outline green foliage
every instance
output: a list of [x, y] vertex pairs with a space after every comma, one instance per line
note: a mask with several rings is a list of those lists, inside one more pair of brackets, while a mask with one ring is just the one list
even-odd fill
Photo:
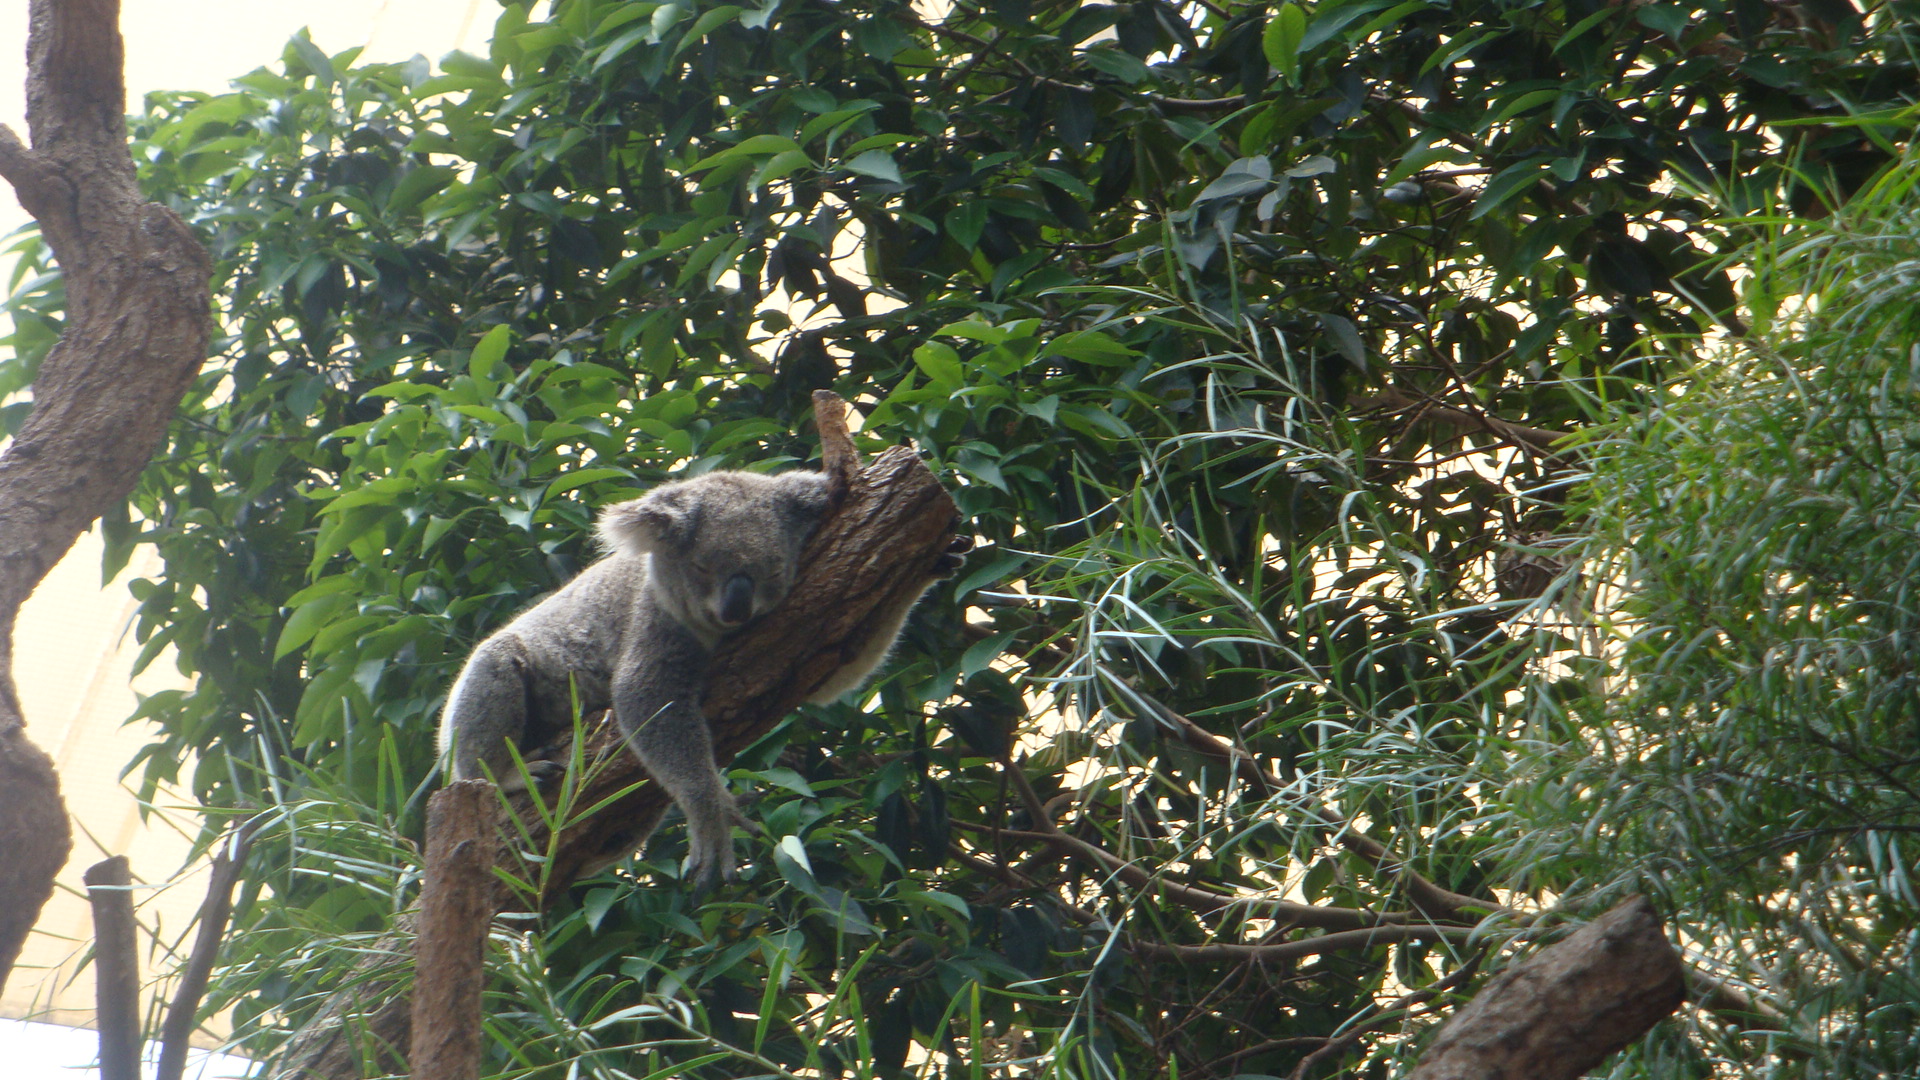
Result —
[[[1735, 303], [1729, 275], [1706, 260], [1737, 245], [1696, 189], [1755, 213], [1849, 192], [1889, 156], [1887, 114], [1915, 97], [1911, 0], [1860, 15], [1735, 3], [1612, 5], [1584, 0], [1298, 3], [962, 3], [941, 14], [890, 0], [775, 0], [766, 6], [564, 0], [505, 6], [488, 56], [367, 66], [301, 39], [226, 95], [161, 95], [135, 125], [145, 181], [193, 222], [217, 257], [222, 337], [166, 448], [108, 534], [115, 564], [138, 542], [158, 546], [166, 574], [137, 586], [148, 658], [170, 649], [195, 685], [142, 704], [167, 733], [136, 766], [151, 783], [179, 778], [212, 808], [295, 804], [417, 835], [437, 708], [466, 648], [585, 563], [592, 508], [662, 478], [724, 465], [805, 463], [808, 392], [829, 386], [863, 407], [872, 446], [913, 440], [934, 456], [986, 546], [959, 580], [931, 595], [871, 700], [805, 712], [734, 763], [757, 822], [745, 884], [701, 907], [669, 884], [680, 836], [666, 829], [637, 868], [580, 884], [565, 910], [499, 938], [494, 1063], [502, 1072], [706, 1075], [1278, 1075], [1351, 1022], [1401, 1029], [1380, 1001], [1458, 969], [1453, 946], [1407, 943], [1283, 963], [1206, 959], [1185, 946], [1272, 943], [1307, 934], [1240, 907], [1208, 912], [1033, 840], [1021, 778], [1073, 834], [1176, 884], [1371, 911], [1406, 909], [1401, 879], [1329, 846], [1353, 822], [1444, 887], [1483, 893], [1497, 872], [1487, 778], [1506, 776], [1533, 660], [1579, 646], [1494, 572], [1496, 556], [1552, 562], [1568, 463], [1503, 440], [1496, 418], [1564, 431], [1605, 403], [1645, 403]], [[228, 984], [267, 1054], [347, 975], [314, 943], [377, 930], [412, 885], [288, 870], [351, 849], [294, 829], [257, 856], [275, 904], [250, 906]], [[0, 394], [21, 387], [56, 328], [62, 296], [28, 240]], [[1284, 790], [1261, 789], [1183, 736], [1185, 722], [1247, 752]], [[1409, 1060], [1391, 1037], [1315, 1067]]]
[[1829, 219], [1780, 223], [1753, 249], [1748, 293], [1758, 336], [1729, 347], [1731, 358], [1699, 371], [1657, 409], [1618, 417], [1589, 448], [1595, 471], [1584, 508], [1598, 528], [1592, 569], [1623, 589], [1609, 620], [1618, 644], [1592, 682], [1606, 690], [1543, 713], [1541, 733], [1559, 760], [1521, 804], [1531, 828], [1510, 838], [1518, 862], [1563, 890], [1649, 891], [1680, 912], [1710, 965], [1780, 1013], [1779, 1047], [1806, 1056], [1824, 1076], [1913, 1075], [1920, 1067], [1920, 953], [1911, 929], [1920, 919], [1915, 850], [1920, 826], [1920, 699], [1915, 696], [1911, 643], [1920, 627], [1914, 568], [1920, 530], [1915, 402], [1920, 394], [1920, 314], [1912, 285], [1920, 257], [1920, 207], [1911, 152], [1898, 170]]

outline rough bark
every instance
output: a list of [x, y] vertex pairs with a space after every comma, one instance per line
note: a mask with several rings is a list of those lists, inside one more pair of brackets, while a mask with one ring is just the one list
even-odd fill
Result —
[[[721, 766], [783, 719], [850, 656], [856, 656], [892, 603], [922, 589], [955, 536], [957, 508], [912, 450], [894, 447], [848, 478], [846, 491], [808, 544], [794, 589], [784, 604], [723, 645], [715, 657], [704, 704]], [[524, 791], [509, 800], [526, 833], [503, 831], [495, 862], [533, 885], [520, 891], [495, 880], [491, 912], [542, 910], [580, 876], [633, 850], [636, 838], [649, 833], [671, 803], [664, 792], [646, 779], [637, 759], [625, 750], [615, 726], [595, 718], [581, 755], [589, 763], [569, 804], [577, 810], [611, 802], [552, 837]], [[409, 1045], [411, 1006], [393, 974], [378, 973], [406, 953], [411, 919], [403, 919], [385, 948], [347, 979], [348, 988], [329, 1000], [293, 1040], [276, 1076], [285, 1080], [347, 1080], [365, 1075], [367, 1067], [389, 1072], [407, 1071], [396, 1050]], [[838, 476], [856, 461], [842, 425], [821, 423], [825, 461]], [[845, 405], [835, 398], [818, 406], [835, 410]], [[528, 861], [526, 852], [541, 853], [542, 860]]]
[[84, 874], [94, 925], [94, 958], [97, 1009], [96, 1014], [101, 1080], [140, 1080], [141, 1024], [136, 930], [129, 863], [125, 855], [117, 855], [91, 866]]
[[1644, 897], [1635, 897], [1608, 912], [1567, 938], [1496, 977], [1446, 1024], [1410, 1075], [1409, 1080], [1573, 1080], [1616, 1052], [1635, 1041], [1677, 1008], [1684, 996], [1685, 976], [1681, 959], [1665, 938], [1657, 915]]
[[27, 112], [31, 150], [10, 130], [0, 126], [0, 175], [12, 183], [24, 208], [35, 217], [66, 279], [67, 325], [33, 382], [34, 409], [0, 460], [0, 862], [9, 872], [0, 876], [0, 987], [6, 978], [72, 844], [53, 761], [27, 740], [11, 674], [13, 627], [19, 607], [56, 561], [100, 513], [125, 497], [164, 434], [167, 422], [205, 357], [210, 309], [208, 256], [179, 217], [141, 196], [127, 145], [118, 0], [33, 0], [29, 13]]
[[413, 1080], [471, 1080], [478, 1075], [482, 1047], [481, 1002], [485, 980], [484, 949], [493, 910], [490, 884], [498, 806], [495, 785], [479, 779], [456, 782], [436, 793], [429, 802], [425, 874], [420, 898], [416, 944], [410, 1060]]

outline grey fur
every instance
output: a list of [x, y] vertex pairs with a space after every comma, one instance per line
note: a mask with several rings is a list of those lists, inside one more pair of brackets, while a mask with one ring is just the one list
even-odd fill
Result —
[[[540, 748], [570, 728], [577, 693], [582, 714], [608, 707], [649, 775], [664, 786], [687, 818], [690, 836], [688, 878], [701, 888], [734, 875], [731, 829], [740, 817], [714, 761], [710, 735], [700, 707], [709, 657], [720, 639], [779, 604], [791, 587], [801, 549], [828, 505], [823, 474], [718, 472], [658, 488], [638, 499], [609, 506], [599, 515], [598, 532], [610, 554], [476, 647], [449, 693], [440, 728], [440, 748], [454, 780], [490, 775], [508, 789], [523, 787], [506, 747]], [[859, 686], [886, 657], [911, 605], [902, 607], [858, 659], [834, 675], [812, 700], [829, 701]], [[551, 763], [537, 763], [536, 779], [558, 769]]]

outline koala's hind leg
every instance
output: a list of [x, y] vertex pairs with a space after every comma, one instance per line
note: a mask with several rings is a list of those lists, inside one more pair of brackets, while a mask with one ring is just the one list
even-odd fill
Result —
[[[504, 792], [518, 790], [526, 786], [507, 746], [524, 747], [533, 703], [535, 665], [520, 637], [509, 632], [490, 637], [475, 649], [449, 693], [439, 732], [439, 748], [452, 780], [492, 778]], [[553, 763], [528, 762], [538, 780]]]

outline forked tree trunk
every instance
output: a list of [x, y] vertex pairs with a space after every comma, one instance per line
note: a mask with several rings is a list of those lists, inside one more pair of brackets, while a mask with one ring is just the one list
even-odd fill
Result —
[[118, 0], [31, 0], [26, 91], [30, 149], [12, 131], [0, 126], [0, 172], [38, 223], [65, 277], [68, 322], [32, 383], [34, 409], [0, 460], [0, 868], [0, 987], [8, 975], [72, 845], [54, 762], [28, 740], [11, 673], [14, 625], [20, 606], [49, 570], [100, 514], [124, 498], [158, 445], [182, 396], [205, 358], [210, 319], [209, 259], [178, 216], [141, 196], [127, 144]]

